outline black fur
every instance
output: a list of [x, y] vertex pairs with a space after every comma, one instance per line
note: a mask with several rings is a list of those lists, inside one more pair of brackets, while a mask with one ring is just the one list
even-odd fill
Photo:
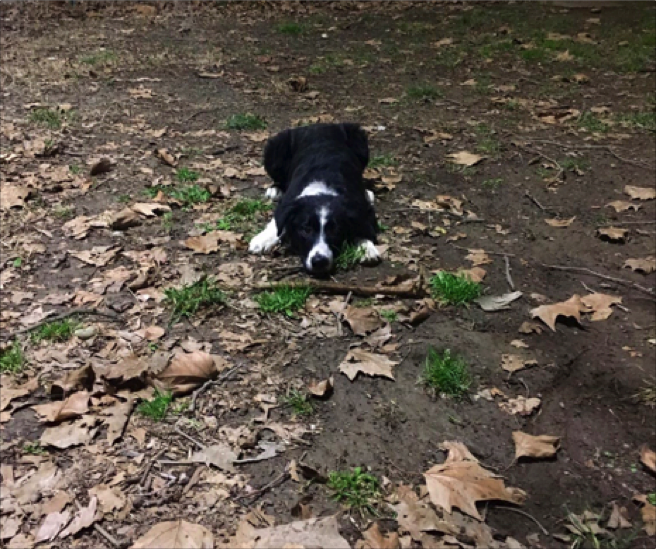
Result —
[[[319, 229], [319, 221], [317, 213], [321, 207], [327, 207], [330, 211], [325, 230], [325, 239], [336, 257], [345, 241], [354, 244], [364, 240], [376, 242], [377, 223], [374, 209], [367, 199], [363, 173], [369, 160], [368, 136], [358, 124], [345, 123], [341, 124], [319, 124], [282, 131], [269, 140], [264, 151], [264, 167], [283, 195], [274, 213], [279, 234], [295, 253], [305, 260], [317, 237]], [[322, 182], [338, 196], [320, 195], [298, 198], [306, 187], [313, 182]]]

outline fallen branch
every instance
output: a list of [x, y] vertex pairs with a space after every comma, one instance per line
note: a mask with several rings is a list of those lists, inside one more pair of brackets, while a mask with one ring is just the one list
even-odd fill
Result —
[[115, 538], [108, 532], [102, 527], [96, 523], [94, 523], [94, 530], [107, 540], [112, 546], [117, 548], [117, 549], [128, 546], [128, 542], [121, 542]]
[[251, 503], [258, 499], [262, 495], [267, 491], [276, 486], [283, 483], [291, 477], [290, 473], [286, 470], [268, 484], [260, 489], [250, 493], [237, 496], [233, 499], [238, 500], [254, 498]]
[[505, 276], [511, 290], [512, 291], [516, 290], [510, 273], [510, 265], [509, 258], [506, 254], [506, 256], [504, 256], [505, 268]]
[[577, 272], [587, 274], [606, 280], [612, 281], [635, 289], [649, 296], [656, 301], [656, 293], [649, 289], [624, 279], [608, 276], [586, 268], [580, 267], [571, 267], [554, 265], [540, 264], [543, 267], [548, 269], [566, 271]]
[[428, 295], [427, 291], [422, 287], [382, 286], [364, 286], [326, 282], [313, 280], [305, 282], [273, 283], [257, 284], [254, 288], [258, 290], [274, 290], [285, 287], [311, 287], [314, 293], [323, 293], [341, 295], [347, 295], [351, 293], [354, 295], [367, 296], [382, 295], [398, 297], [415, 298], [422, 298]]
[[544, 206], [534, 197], [527, 191], [525, 191], [525, 196], [528, 198], [537, 206], [543, 211], [547, 213], [555, 213], [554, 211], [549, 209]]
[[534, 522], [541, 530], [545, 536], [550, 536], [549, 532], [542, 525], [537, 519], [528, 513], [519, 509], [513, 507], [500, 505], [495, 505], [492, 509], [502, 509], [511, 511], [519, 514], [528, 518]]
[[238, 370], [245, 364], [243, 363], [232, 368], [227, 372], [221, 375], [218, 379], [214, 380], [210, 380], [204, 383], [200, 388], [195, 391], [192, 396], [192, 400], [189, 409], [190, 413], [191, 412], [195, 411], [196, 401], [199, 395], [210, 387], [210, 386], [217, 385], [228, 379]]
[[13, 339], [19, 335], [30, 332], [46, 324], [65, 319], [71, 316], [78, 315], [94, 315], [107, 317], [115, 321], [121, 320], [121, 317], [117, 314], [108, 310], [102, 311], [98, 309], [82, 308], [75, 308], [60, 314], [48, 317], [41, 321], [33, 325], [16, 331], [11, 334], [5, 336], [6, 339]]
[[613, 222], [610, 224], [605, 225], [605, 226], [610, 227], [620, 225], [630, 225], [651, 224], [656, 224], [656, 221], [648, 220], [644, 221], [626, 221], [622, 222], [622, 221]]

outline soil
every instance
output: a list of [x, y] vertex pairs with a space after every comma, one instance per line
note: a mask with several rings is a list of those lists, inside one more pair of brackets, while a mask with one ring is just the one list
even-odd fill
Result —
[[[360, 376], [352, 383], [337, 370], [349, 347], [362, 341], [347, 328], [326, 337], [301, 327], [301, 319], [266, 318], [250, 307], [247, 289], [234, 295], [235, 306], [174, 325], [165, 338], [209, 342], [211, 351], [247, 363], [250, 373], [207, 391], [198, 410], [181, 416], [206, 425], [208, 416], [231, 428], [253, 424], [263, 412], [253, 397], [334, 375], [333, 396], [315, 403], [315, 416], [294, 419], [313, 433], [272, 459], [238, 468], [255, 490], [274, 480], [291, 459], [302, 460], [323, 473], [362, 466], [394, 483], [423, 484], [422, 472], [445, 459], [439, 443], [449, 440], [463, 441], [483, 464], [529, 494], [523, 509], [551, 533], [563, 533], [567, 513], [606, 512], [612, 500], [628, 508], [632, 524], [630, 547], [651, 547], [632, 496], [655, 491], [654, 476], [638, 463], [641, 444], [656, 448], [654, 401], [639, 396], [656, 383], [655, 299], [631, 286], [583, 273], [550, 269], [546, 265], [581, 267], [653, 290], [656, 276], [623, 268], [624, 260], [655, 255], [656, 200], [636, 201], [640, 210], [616, 213], [606, 203], [631, 199], [622, 192], [626, 185], [653, 188], [656, 157], [653, 122], [656, 87], [653, 54], [643, 66], [628, 70], [606, 53], [627, 36], [653, 34], [656, 12], [646, 4], [568, 10], [554, 5], [422, 3], [157, 3], [155, 13], [135, 11], [134, 4], [2, 3], [2, 155], [13, 153], [24, 140], [51, 139], [63, 146], [54, 156], [2, 160], [3, 182], [18, 184], [36, 174], [35, 194], [25, 207], [2, 212], [3, 276], [3, 312], [28, 313], [48, 295], [92, 291], [89, 281], [116, 267], [136, 268], [123, 254], [98, 268], [67, 255], [67, 251], [119, 244], [123, 251], [164, 247], [169, 261], [150, 283], [162, 289], [176, 282], [184, 265], [212, 274], [229, 261], [246, 263], [256, 274], [238, 285], [261, 281], [298, 261], [281, 250], [266, 258], [250, 257], [244, 248], [197, 256], [180, 244], [205, 212], [220, 212], [240, 197], [259, 198], [268, 183], [266, 176], [226, 177], [224, 167], [248, 170], [260, 161], [263, 144], [244, 131], [225, 130], [225, 120], [237, 113], [254, 113], [266, 121], [269, 134], [318, 115], [359, 122], [369, 129], [372, 157], [392, 156], [403, 179], [389, 190], [376, 180], [377, 209], [389, 255], [380, 265], [336, 274], [336, 281], [373, 284], [392, 275], [469, 268], [467, 248], [487, 250], [492, 262], [485, 265], [484, 291], [495, 296], [509, 291], [503, 254], [508, 258], [514, 287], [525, 294], [507, 310], [490, 313], [475, 307], [438, 307], [416, 328], [394, 321], [395, 380]], [[94, 216], [147, 199], [143, 191], [155, 181], [173, 181], [173, 169], [158, 159], [154, 151], [163, 148], [180, 155], [179, 166], [222, 160], [224, 166], [201, 173], [214, 184], [233, 186], [229, 199], [214, 198], [206, 211], [175, 207], [169, 229], [156, 217], [123, 232], [95, 228], [81, 241], [65, 237], [57, 212], [67, 207], [76, 216]], [[132, 543], [158, 521], [182, 518], [205, 525], [223, 540], [235, 531], [238, 516], [256, 506], [282, 524], [295, 519], [291, 512], [300, 497], [309, 498], [315, 515], [323, 516], [340, 509], [320, 483], [303, 489], [288, 480], [245, 506], [202, 507], [202, 482], [181, 499], [135, 510], [102, 526], [118, 538]], [[622, 296], [622, 305], [606, 321], [557, 322], [557, 330], [524, 335], [517, 331], [535, 306], [585, 294], [590, 290]], [[449, 349], [466, 358], [474, 379], [471, 396], [461, 401], [430, 394], [418, 381], [430, 348]], [[176, 416], [157, 423], [134, 414], [127, 429], [142, 427], [154, 442], [146, 448], [128, 436], [108, 451], [119, 467], [138, 453], [146, 464], [163, 444], [179, 450], [190, 444], [175, 434]], [[590, 34], [599, 54], [564, 62], [524, 54], [542, 47], [526, 35], [526, 19], [545, 33]], [[500, 539], [509, 536], [535, 547], [566, 546], [543, 533], [530, 518], [490, 503], [486, 519]], [[3, 462], [25, 468], [23, 443], [38, 440], [44, 427], [28, 408], [2, 424]], [[512, 431], [561, 436], [561, 446], [556, 459], [513, 463]], [[92, 357], [121, 331], [167, 323], [167, 315], [150, 301], [122, 327], [88, 319], [106, 330], [91, 343], [77, 341]], [[46, 174], [61, 166], [80, 166], [84, 173], [102, 155], [116, 162], [85, 191], [54, 185]], [[62, 468], [91, 467], [74, 490], [80, 494], [109, 475], [90, 452], [51, 449], [48, 453]], [[529, 418], [509, 414], [476, 393], [494, 386], [511, 395], [538, 396], [541, 409]], [[437, 194], [457, 197], [481, 219], [468, 223], [411, 208], [413, 200], [433, 200]], [[33, 105], [72, 105], [75, 113], [61, 130], [47, 130], [28, 120]], [[243, 329], [262, 344], [230, 352], [222, 342], [222, 331]], [[500, 368], [501, 356], [510, 352], [535, 359], [539, 364], [510, 376]], [[60, 376], [67, 364], [30, 361], [22, 379], [40, 373], [46, 381]], [[487, 158], [471, 168], [455, 169], [446, 155], [463, 150], [478, 152]], [[609, 224], [627, 228], [629, 236], [621, 243], [602, 241], [596, 230]], [[134, 313], [131, 291], [124, 287], [104, 296], [102, 305], [123, 304]], [[106, 539], [90, 528], [79, 535], [74, 546], [109, 546]], [[423, 84], [440, 91], [427, 99], [412, 99], [412, 88]], [[269, 412], [272, 420], [290, 423], [292, 411], [280, 405]], [[2, 331], [6, 335], [21, 327], [11, 315], [2, 314]], [[295, 92], [286, 81], [299, 76], [307, 77], [308, 91]], [[362, 534], [344, 517], [343, 532], [353, 544]], [[603, 132], [586, 125], [587, 115], [609, 121]], [[566, 229], [549, 226], [545, 218], [576, 219]], [[9, 300], [15, 291], [33, 292], [34, 297], [19, 303]], [[651, 128], [626, 121], [651, 112]], [[548, 121], [543, 113], [558, 115], [576, 109], [571, 119]], [[300, 34], [284, 33], [281, 24], [297, 21]], [[425, 142], [428, 129], [452, 136]], [[26, 243], [43, 243], [46, 251], [29, 253]], [[140, 87], [153, 91], [142, 99], [130, 91]], [[530, 346], [519, 351], [509, 344], [519, 338]], [[507, 40], [511, 49], [482, 49]], [[46, 403], [46, 394], [28, 397]], [[26, 521], [25, 533], [38, 524]], [[265, 215], [249, 231], [264, 225]], [[452, 45], [434, 44], [451, 37]]]

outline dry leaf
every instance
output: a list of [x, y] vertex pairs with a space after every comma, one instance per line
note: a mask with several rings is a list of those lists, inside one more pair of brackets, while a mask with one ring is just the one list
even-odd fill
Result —
[[84, 391], [75, 393], [63, 401], [33, 406], [33, 410], [41, 417], [42, 421], [57, 423], [82, 416], [88, 411], [88, 403], [90, 396], [89, 392]]
[[170, 154], [168, 150], [164, 148], [159, 148], [156, 152], [157, 157], [161, 159], [162, 161], [170, 166], [175, 167], [177, 163], [174, 157]]
[[624, 242], [629, 232], [627, 229], [618, 228], [614, 227], [605, 227], [597, 229], [597, 236], [603, 240], [614, 242]]
[[118, 402], [112, 406], [104, 409], [101, 414], [107, 417], [103, 422], [107, 427], [107, 440], [108, 444], [113, 445], [115, 441], [119, 439], [122, 435], [131, 413], [135, 401], [131, 398], [124, 402]]
[[214, 538], [212, 533], [207, 529], [200, 525], [193, 524], [183, 520], [162, 522], [154, 526], [143, 536], [136, 540], [130, 549], [214, 549]]
[[61, 397], [74, 391], [91, 390], [95, 379], [95, 374], [92, 368], [88, 363], [78, 369], [68, 372], [62, 379], [54, 381], [50, 388], [50, 394], [56, 396]]
[[629, 259], [625, 261], [624, 266], [625, 268], [629, 268], [637, 272], [641, 272], [645, 274], [649, 274], [652, 272], [656, 271], [656, 258], [651, 256], [647, 256], [649, 257], [634, 259]]
[[257, 446], [263, 451], [254, 457], [235, 460], [232, 463], [240, 464], [256, 462], [262, 461], [273, 458], [285, 451], [286, 447], [284, 444], [264, 441], [260, 441]]
[[469, 278], [474, 282], [482, 282], [485, 277], [487, 273], [485, 270], [480, 267], [474, 267], [470, 269], [461, 269], [456, 272], [459, 274]]
[[641, 207], [641, 205], [626, 201], [617, 200], [607, 204], [606, 207], [612, 207], [617, 213], [632, 209], [637, 212]]
[[219, 443], [207, 447], [194, 453], [191, 458], [191, 461], [197, 463], [203, 463], [208, 466], [213, 465], [225, 471], [233, 473], [236, 472], [232, 464], [238, 459], [238, 455], [234, 452], [230, 446], [224, 443]]
[[0, 540], [2, 541], [10, 539], [14, 537], [18, 532], [22, 524], [22, 520], [14, 516], [5, 516], [0, 517]]
[[545, 219], [545, 222], [552, 227], [565, 228], [570, 226], [576, 218], [576, 216], [568, 219]]
[[539, 458], [550, 458], [554, 456], [560, 447], [560, 438], [547, 435], [534, 436], [520, 431], [514, 431], [512, 435], [515, 446], [515, 458], [516, 460], [522, 457]]
[[556, 320], [559, 316], [570, 317], [574, 317], [580, 324], [580, 312], [585, 309], [582, 304], [580, 296], [574, 294], [569, 300], [549, 305], [543, 305], [533, 309], [529, 312], [533, 318], [539, 318], [554, 331], [556, 331], [555, 325]]
[[492, 261], [485, 251], [481, 249], [469, 249], [469, 254], [464, 258], [472, 262], [474, 266], [478, 266], [484, 264], [492, 263]]
[[252, 529], [247, 539], [252, 545], [253, 549], [268, 549], [276, 547], [288, 549], [315, 548], [349, 549], [350, 545], [347, 540], [343, 538], [339, 532], [339, 523], [336, 515], [324, 518], [314, 518], [304, 521], [298, 521], [275, 527], [260, 529]]
[[0, 392], [0, 411], [4, 410], [8, 407], [12, 400], [26, 396], [37, 389], [39, 386], [36, 376], [24, 384], [16, 386], [12, 386], [5, 383], [5, 378], [2, 379], [3, 383]]
[[29, 197], [32, 191], [26, 187], [16, 186], [4, 182], [0, 188], [0, 207], [4, 210], [8, 210], [14, 207], [23, 207], [26, 199]]
[[34, 544], [53, 540], [68, 523], [71, 517], [71, 513], [68, 510], [63, 512], [53, 512], [48, 514], [39, 528], [35, 537]]
[[95, 496], [90, 499], [88, 506], [82, 507], [78, 510], [78, 513], [66, 529], [62, 531], [59, 537], [61, 539], [65, 538], [70, 535], [74, 535], [83, 529], [92, 525], [96, 519], [97, 498]]
[[100, 484], [90, 489], [89, 494], [96, 497], [100, 505], [100, 509], [103, 514], [110, 513], [114, 511], [123, 509], [127, 501], [125, 495], [123, 495], [117, 487], [111, 487], [106, 484]]
[[62, 476], [61, 472], [53, 462], [45, 461], [32, 475], [21, 478], [11, 490], [11, 496], [15, 498], [18, 503], [22, 505], [30, 503], [34, 503], [56, 488], [62, 480]]
[[191, 237], [184, 241], [184, 245], [188, 248], [192, 249], [196, 253], [208, 254], [217, 251], [219, 247], [219, 235], [215, 232], [211, 232], [202, 236], [197, 236]]
[[616, 502], [612, 502], [612, 509], [611, 514], [608, 520], [606, 527], [610, 529], [622, 529], [631, 528], [632, 525], [628, 518], [628, 511], [626, 507], [620, 507]]
[[541, 405], [541, 400], [536, 397], [526, 398], [522, 396], [516, 397], [518, 398], [510, 399], [506, 402], [500, 402], [499, 407], [504, 411], [513, 415], [529, 416]]
[[523, 294], [519, 291], [514, 291], [516, 292], [509, 293], [499, 296], [484, 296], [477, 299], [474, 301], [485, 311], [495, 311], [509, 309], [509, 304], [520, 298]]
[[436, 47], [440, 47], [445, 46], [452, 45], [454, 41], [453, 40], [452, 38], [444, 38], [440, 40], [432, 43], [431, 46]]
[[439, 445], [439, 449], [447, 453], [447, 457], [445, 463], [461, 461], [470, 461], [477, 462], [479, 461], [469, 450], [465, 444], [457, 441], [444, 441]]
[[519, 339], [515, 339], [510, 342], [510, 345], [516, 348], [529, 348], [529, 345], [527, 344], [523, 341]]
[[53, 446], [60, 449], [65, 449], [70, 447], [89, 443], [95, 434], [95, 429], [91, 430], [88, 423], [84, 417], [84, 418], [73, 423], [59, 425], [55, 427], [47, 428], [40, 437], [40, 441], [43, 446]]
[[146, 377], [149, 367], [148, 361], [145, 357], [141, 357], [134, 354], [121, 358], [118, 363], [109, 366], [102, 374], [102, 378], [115, 388], [120, 388], [126, 385], [130, 385], [132, 387], [145, 385]]
[[556, 58], [557, 61], [570, 61], [574, 59], [574, 55], [570, 54], [569, 50], [565, 50], [557, 55]]
[[[420, 542], [424, 537], [426, 532], [437, 532], [452, 535], [456, 535], [460, 533], [458, 526], [439, 518], [436, 512], [426, 503], [420, 501], [415, 493], [404, 486], [400, 486], [397, 492], [399, 499], [399, 503], [389, 506], [395, 511], [400, 530], [409, 532], [413, 539]], [[455, 513], [451, 515], [453, 517]]]
[[382, 326], [384, 322], [376, 311], [371, 308], [361, 307], [349, 306], [343, 314], [345, 320], [349, 325], [355, 335], [366, 335]]
[[646, 445], [642, 445], [640, 449], [640, 462], [653, 472], [656, 473], [656, 452], [650, 449]]
[[308, 391], [314, 396], [319, 398], [323, 398], [330, 395], [333, 391], [334, 381], [332, 376], [327, 379], [319, 382], [311, 383], [308, 387]]
[[528, 321], [524, 321], [518, 330], [521, 333], [527, 334], [536, 333], [541, 334], [543, 330], [542, 326], [536, 322]]
[[346, 356], [340, 365], [339, 370], [346, 375], [352, 382], [360, 372], [370, 376], [382, 376], [394, 380], [392, 369], [398, 362], [393, 361], [384, 355], [371, 353], [360, 349], [352, 349]]
[[656, 189], [652, 188], [648, 188], [626, 185], [624, 189], [625, 194], [629, 195], [632, 199], [647, 200], [656, 199]]
[[383, 104], [393, 104], [398, 103], [399, 100], [397, 98], [393, 98], [389, 97], [390, 98], [383, 98], [378, 100], [378, 103]]
[[137, 203], [132, 205], [130, 209], [137, 213], [146, 217], [154, 217], [158, 215], [158, 213], [165, 212], [170, 212], [171, 208], [167, 205], [158, 203]]
[[472, 153], [465, 151], [461, 151], [461, 152], [449, 154], [448, 157], [451, 158], [454, 163], [465, 166], [469, 167], [474, 165], [480, 162], [484, 157], [477, 154]]
[[113, 230], [122, 230], [139, 225], [141, 222], [141, 216], [130, 208], [124, 208], [124, 209], [110, 216], [108, 222], [108, 226]]
[[362, 533], [364, 539], [356, 542], [356, 549], [401, 549], [398, 533], [394, 532], [384, 535], [380, 530], [377, 523], [373, 523], [367, 530]]
[[655, 506], [649, 502], [647, 495], [640, 495], [634, 496], [633, 500], [643, 504], [641, 510], [641, 514], [644, 525], [645, 532], [650, 536], [656, 535], [656, 506]]
[[221, 357], [211, 355], [202, 351], [195, 351], [191, 353], [180, 353], [174, 356], [170, 363], [162, 372], [157, 375], [157, 379], [162, 382], [165, 388], [171, 391], [176, 395], [181, 395], [190, 392], [215, 376], [219, 372], [217, 365], [223, 370], [227, 365]]
[[120, 247], [103, 246], [98, 246], [89, 250], [85, 250], [77, 252], [69, 251], [69, 255], [91, 265], [98, 267], [104, 266], [117, 255], [120, 250]]
[[145, 339], [149, 341], [155, 341], [163, 337], [166, 332], [164, 328], [154, 325], [138, 332], [138, 335], [142, 336]]
[[611, 305], [615, 304], [619, 304], [623, 301], [621, 297], [608, 295], [606, 294], [595, 293], [584, 296], [581, 301], [588, 309], [583, 312], [592, 312], [591, 321], [599, 321], [607, 319], [612, 313]]
[[536, 360], [527, 360], [517, 355], [508, 354], [504, 354], [502, 357], [502, 361], [501, 365], [502, 369], [511, 373], [522, 370], [528, 366], [533, 366], [538, 364]]

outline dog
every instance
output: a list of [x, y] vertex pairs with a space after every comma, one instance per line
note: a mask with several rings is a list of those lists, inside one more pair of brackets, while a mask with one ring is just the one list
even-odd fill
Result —
[[266, 197], [273, 199], [280, 198], [272, 219], [263, 231], [250, 241], [249, 251], [254, 254], [269, 253], [281, 240], [301, 258], [305, 269], [311, 275], [324, 278], [333, 270], [336, 258], [345, 243], [357, 245], [363, 249], [363, 263], [374, 263], [380, 260], [376, 247], [378, 226], [374, 208], [374, 193], [365, 187], [363, 173], [369, 161], [368, 135], [357, 123], [317, 124], [286, 130], [269, 139], [264, 150], [264, 168], [275, 184], [266, 191]]

